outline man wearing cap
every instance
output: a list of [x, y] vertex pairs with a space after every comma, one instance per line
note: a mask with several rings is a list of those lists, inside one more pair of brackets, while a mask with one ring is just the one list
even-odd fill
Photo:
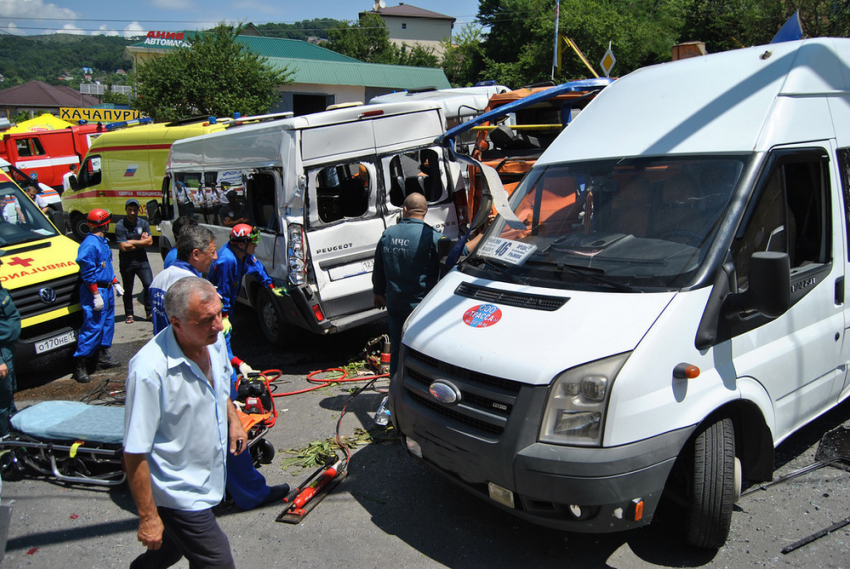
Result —
[[143, 287], [143, 301], [147, 320], [151, 320], [151, 309], [149, 295], [149, 290], [152, 280], [152, 272], [145, 249], [153, 244], [148, 221], [138, 218], [139, 208], [139, 202], [133, 198], [126, 200], [125, 207], [126, 217], [116, 224], [116, 239], [119, 249], [119, 269], [124, 287], [127, 293], [124, 297], [125, 323], [134, 323], [134, 311], [132, 294], [135, 278], [137, 275]]
[[219, 217], [223, 226], [228, 227], [233, 227], [239, 224], [248, 224], [249, 220], [247, 210], [242, 199], [238, 194], [236, 190], [229, 190], [225, 195], [227, 202], [222, 204], [219, 209]]

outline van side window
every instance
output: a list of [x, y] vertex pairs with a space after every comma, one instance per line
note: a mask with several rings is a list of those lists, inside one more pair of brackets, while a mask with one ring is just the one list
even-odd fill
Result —
[[316, 173], [316, 196], [319, 219], [326, 224], [345, 218], [363, 217], [369, 210], [371, 191], [374, 184], [364, 163], [341, 164], [323, 168]]
[[275, 206], [275, 191], [274, 176], [267, 174], [256, 174], [247, 181], [247, 186], [248, 206], [255, 224], [261, 228], [276, 231], [279, 229], [278, 219]]
[[776, 159], [763, 185], [755, 208], [750, 216], [742, 237], [735, 242], [733, 249], [739, 290], [747, 289], [749, 264], [752, 253], [762, 251], [788, 252], [792, 273], [830, 262], [830, 237], [831, 233], [829, 210], [829, 179], [826, 160], [821, 153], [808, 153], [799, 156], [789, 155]]
[[404, 199], [412, 193], [422, 193], [430, 204], [438, 203], [445, 196], [443, 175], [440, 169], [440, 155], [436, 149], [423, 149], [422, 150], [393, 156], [389, 162], [389, 193], [390, 203], [396, 207], [402, 207]]
[[80, 189], [98, 185], [101, 183], [101, 161], [99, 156], [93, 156], [87, 159], [86, 159], [79, 169], [77, 177], [78, 181], [78, 186]]

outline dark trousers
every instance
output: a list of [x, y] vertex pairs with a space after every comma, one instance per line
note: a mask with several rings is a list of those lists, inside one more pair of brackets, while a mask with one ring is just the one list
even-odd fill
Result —
[[133, 300], [133, 290], [135, 277], [138, 277], [143, 287], [143, 303], [146, 315], [151, 313], [151, 308], [149, 296], [149, 288], [153, 278], [150, 264], [146, 262], [119, 268], [125, 292], [123, 299], [125, 316], [134, 315]]
[[16, 390], [16, 378], [14, 364], [7, 364], [8, 368], [8, 373], [4, 378], [0, 379], [0, 437], [9, 434], [10, 426], [9, 422], [12, 415], [17, 411], [14, 399], [14, 394]]
[[171, 567], [185, 556], [189, 562], [190, 569], [235, 569], [235, 565], [231, 552], [228, 538], [220, 528], [211, 510], [184, 511], [158, 507], [158, 512], [165, 527], [161, 548], [157, 550], [148, 550], [133, 561], [130, 566], [131, 569], [154, 569]]

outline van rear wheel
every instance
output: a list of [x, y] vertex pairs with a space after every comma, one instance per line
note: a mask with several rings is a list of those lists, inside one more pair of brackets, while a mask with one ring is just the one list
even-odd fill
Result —
[[730, 418], [721, 418], [709, 424], [701, 426], [693, 442], [691, 466], [692, 470], [689, 491], [690, 495], [687, 526], [688, 530], [687, 542], [698, 547], [716, 549], [724, 545], [730, 531], [733, 506], [740, 493], [740, 463], [736, 461], [734, 424]]
[[261, 329], [268, 342], [277, 346], [283, 346], [285, 339], [285, 325], [270, 295], [267, 291], [263, 290], [258, 294], [256, 309]]

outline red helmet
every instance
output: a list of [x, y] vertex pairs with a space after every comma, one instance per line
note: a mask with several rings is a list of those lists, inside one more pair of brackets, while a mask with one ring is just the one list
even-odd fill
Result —
[[249, 224], [241, 223], [233, 227], [230, 236], [230, 242], [258, 243], [260, 238], [258, 227], [253, 227]]
[[111, 215], [107, 210], [101, 209], [94, 209], [89, 212], [87, 216], [87, 223], [93, 229], [108, 225], [110, 221]]

